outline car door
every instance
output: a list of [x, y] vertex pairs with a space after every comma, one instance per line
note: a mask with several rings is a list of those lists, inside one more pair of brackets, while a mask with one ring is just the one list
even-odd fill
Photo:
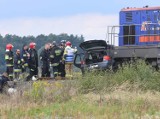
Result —
[[76, 67], [81, 69], [83, 64], [84, 64], [84, 53], [79, 53], [81, 54], [76, 54], [74, 60], [74, 64]]

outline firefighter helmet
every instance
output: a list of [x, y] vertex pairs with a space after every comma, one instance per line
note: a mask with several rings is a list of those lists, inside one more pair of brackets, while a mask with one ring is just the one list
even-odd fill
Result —
[[66, 42], [66, 40], [60, 40], [62, 41], [60, 42], [65, 44]]
[[29, 44], [30, 49], [33, 49], [36, 45], [36, 43], [32, 42]]
[[12, 44], [7, 44], [6, 46], [6, 50], [12, 50], [13, 46]]
[[67, 41], [66, 44], [66, 46], [71, 46], [72, 45], [70, 41]]
[[53, 41], [52, 44], [54, 46], [58, 45], [57, 44], [56, 41]]
[[66, 42], [66, 40], [61, 40], [60, 45], [61, 46], [65, 46]]

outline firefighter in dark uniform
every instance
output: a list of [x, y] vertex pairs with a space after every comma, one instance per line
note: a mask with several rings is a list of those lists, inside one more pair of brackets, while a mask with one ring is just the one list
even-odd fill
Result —
[[49, 52], [50, 48], [50, 44], [48, 42], [47, 45], [46, 43], [43, 51], [42, 49], [42, 52], [40, 54], [40, 58], [42, 70], [42, 77], [50, 77], [49, 66], [49, 58], [50, 50]]
[[27, 72], [28, 64], [28, 60], [30, 56], [29, 55], [28, 51], [28, 47], [25, 43], [22, 48], [21, 54], [22, 68], [22, 73]]
[[4, 92], [3, 91], [4, 86], [7, 85], [7, 81], [9, 81], [10, 80], [8, 76], [7, 72], [5, 72], [1, 75], [3, 76], [0, 76], [0, 93]]
[[6, 71], [8, 75], [10, 80], [13, 80], [13, 62], [14, 58], [12, 50], [13, 49], [13, 45], [11, 44], [7, 44], [6, 47], [5, 57], [6, 67]]
[[[65, 70], [65, 59], [63, 58], [61, 63], [60, 61], [59, 71], [61, 75], [62, 80], [65, 80], [66, 71]], [[60, 48], [62, 49], [63, 53], [64, 53], [65, 48], [66, 40], [62, 40], [60, 44]]]
[[53, 47], [50, 52], [50, 65], [52, 68], [53, 72], [50, 73], [53, 73], [53, 77], [56, 79], [57, 79], [57, 75], [58, 76], [60, 72], [59, 73], [59, 68], [60, 62], [61, 62], [63, 57], [63, 53], [62, 49], [57, 46], [56, 43], [57, 42], [54, 42], [52, 43]]
[[15, 80], [19, 80], [20, 78], [20, 74], [22, 71], [22, 63], [20, 55], [20, 50], [18, 49], [17, 48], [16, 53], [14, 57], [14, 72]]
[[30, 56], [28, 60], [28, 66], [30, 71], [29, 74], [30, 72], [29, 77], [28, 75], [26, 80], [28, 81], [31, 80], [33, 76], [37, 76], [38, 74], [38, 56], [37, 52], [35, 48], [36, 47], [36, 43], [32, 42], [29, 44], [30, 50], [29, 48], [29, 52], [28, 50]]

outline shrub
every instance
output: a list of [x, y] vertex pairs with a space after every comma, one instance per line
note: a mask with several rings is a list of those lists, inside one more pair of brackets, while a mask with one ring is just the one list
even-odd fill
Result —
[[82, 93], [94, 92], [97, 93], [103, 92], [108, 90], [112, 90], [110, 89], [112, 85], [113, 88], [114, 83], [115, 85], [114, 80], [111, 80], [113, 74], [111, 73], [113, 72], [93, 72], [95, 71], [91, 72], [86, 73], [86, 74], [81, 81], [80, 79], [79, 82], [79, 91]]
[[123, 67], [119, 67], [119, 69], [115, 72], [110, 71], [102, 72], [94, 72], [96, 71], [86, 73], [82, 80], [79, 80], [79, 90], [81, 93], [96, 92], [107, 91], [111, 91], [120, 86], [124, 84], [129, 83], [128, 88], [131, 90], [135, 90], [131, 88], [138, 88], [144, 90], [153, 90], [160, 91], [160, 82], [159, 77], [160, 79], [160, 73], [156, 71], [155, 70], [152, 66], [148, 65], [144, 60], [137, 60], [137, 61], [130, 63], [126, 63], [121, 66]]

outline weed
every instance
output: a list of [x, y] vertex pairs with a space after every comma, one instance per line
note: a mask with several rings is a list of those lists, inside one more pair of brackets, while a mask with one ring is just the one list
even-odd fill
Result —
[[94, 72], [89, 72], [83, 77], [78, 75], [74, 80], [58, 81], [54, 82], [42, 81], [38, 81], [33, 83], [30, 88], [26, 89], [21, 95], [13, 96], [0, 95], [0, 118], [25, 118], [29, 119], [36, 118], [104, 118], [108, 119], [115, 118], [122, 119], [131, 118], [160, 118], [160, 100], [159, 102], [160, 95], [159, 90], [160, 92], [160, 72], [155, 71], [150, 65], [147, 65], [143, 60], [139, 60], [130, 64], [123, 64], [121, 68], [115, 72], [109, 71], [104, 72], [100, 72], [92, 71]]

